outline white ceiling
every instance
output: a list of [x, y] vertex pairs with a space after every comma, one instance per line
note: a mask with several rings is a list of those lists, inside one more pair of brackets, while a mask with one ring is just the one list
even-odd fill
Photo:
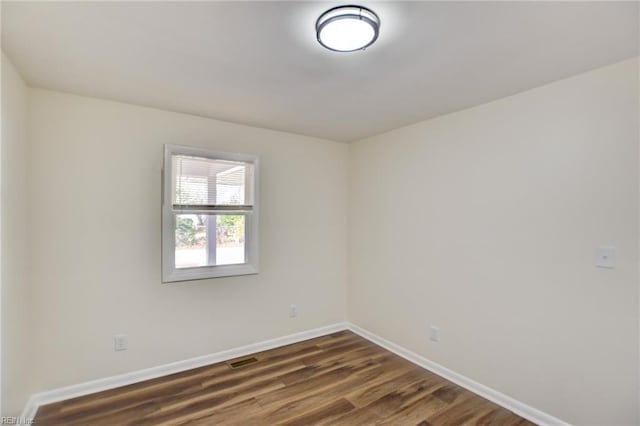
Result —
[[376, 11], [382, 20], [379, 41], [366, 51], [344, 54], [325, 50], [315, 41], [314, 24], [319, 14], [338, 3], [332, 2], [257, 2], [2, 2], [2, 47], [31, 85], [206, 116], [229, 121], [343, 141], [350, 141], [502, 97], [539, 85], [638, 55], [638, 2], [360, 2]]

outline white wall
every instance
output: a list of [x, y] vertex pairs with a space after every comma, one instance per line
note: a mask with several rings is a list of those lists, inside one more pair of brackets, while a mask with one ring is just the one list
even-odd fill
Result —
[[[607, 425], [637, 424], [638, 416], [638, 60], [629, 60], [488, 104], [399, 129], [350, 145], [350, 280], [348, 310], [352, 322], [490, 387], [572, 423]], [[601, 244], [617, 246], [617, 262], [615, 270], [594, 268], [594, 249]], [[442, 328], [439, 344], [428, 341], [428, 324]]]
[[[346, 318], [347, 173], [348, 149], [344, 144], [97, 99], [30, 88], [31, 202], [36, 207], [29, 217], [33, 236], [31, 258], [33, 285], [37, 290], [31, 312], [38, 327], [34, 352], [38, 390], [45, 390], [206, 354], [342, 321]], [[164, 143], [259, 155], [261, 163], [260, 274], [161, 285], [161, 168]], [[114, 353], [112, 337], [119, 332], [128, 335], [129, 350]], [[287, 312], [291, 303], [298, 304], [299, 318], [290, 319]]]
[[28, 90], [22, 79], [6, 56], [2, 53], [1, 71], [2, 77], [1, 94], [2, 104], [1, 116], [2, 134], [1, 157], [1, 196], [0, 200], [1, 210], [1, 294], [2, 356], [1, 371], [2, 415], [17, 415], [22, 409], [31, 390], [30, 384], [32, 370], [31, 359], [32, 329], [30, 319], [31, 302], [28, 281], [28, 235], [29, 231], [27, 218], [28, 194], [28, 145], [27, 140]]

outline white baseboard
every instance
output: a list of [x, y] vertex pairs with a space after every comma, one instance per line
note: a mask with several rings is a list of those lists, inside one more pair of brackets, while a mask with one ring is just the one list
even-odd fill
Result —
[[406, 359], [411, 362], [479, 395], [541, 426], [569, 426], [565, 422], [490, 388], [406, 349], [352, 323], [343, 322], [244, 346], [216, 353], [100, 379], [34, 394], [29, 399], [21, 415], [22, 419], [34, 418], [39, 406], [115, 388], [180, 372], [240, 357], [348, 329], [366, 339]]
[[188, 370], [220, 362], [287, 345], [348, 329], [348, 324], [344, 322], [330, 325], [277, 338], [240, 347], [211, 354], [118, 375], [74, 385], [33, 394], [29, 399], [20, 417], [24, 419], [34, 418], [39, 407], [43, 405], [107, 390]]
[[398, 345], [352, 323], [348, 323], [349, 330], [411, 362], [444, 378], [470, 391], [507, 409], [528, 420], [541, 426], [568, 426], [569, 424], [559, 419], [521, 402], [473, 380]]

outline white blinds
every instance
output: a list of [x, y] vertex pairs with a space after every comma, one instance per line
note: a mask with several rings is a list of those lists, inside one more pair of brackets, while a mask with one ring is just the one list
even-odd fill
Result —
[[209, 212], [214, 211], [251, 211], [253, 207], [253, 163], [241, 162], [182, 155], [172, 155], [172, 204], [175, 211]]

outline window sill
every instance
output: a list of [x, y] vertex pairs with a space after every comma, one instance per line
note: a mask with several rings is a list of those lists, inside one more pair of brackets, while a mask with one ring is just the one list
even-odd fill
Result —
[[258, 274], [258, 268], [251, 264], [239, 264], [235, 265], [228, 265], [177, 269], [172, 269], [163, 272], [162, 283], [169, 283], [183, 281], [203, 280], [206, 279], [227, 277]]

